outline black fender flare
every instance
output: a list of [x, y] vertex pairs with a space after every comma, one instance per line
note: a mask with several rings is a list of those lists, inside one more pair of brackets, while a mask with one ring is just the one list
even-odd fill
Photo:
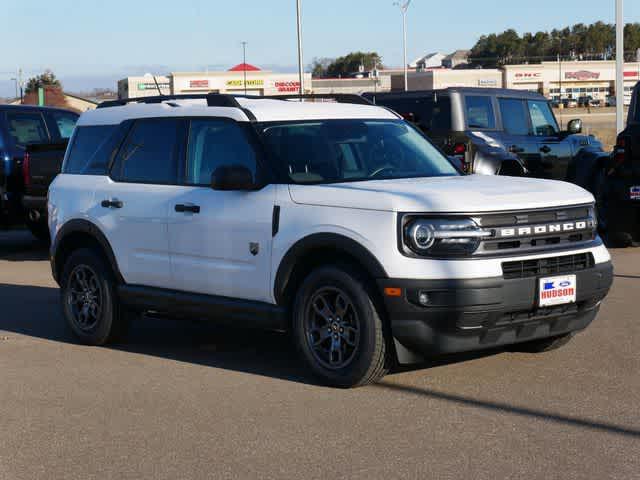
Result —
[[568, 166], [567, 175], [566, 180], [592, 192], [593, 192], [593, 185], [594, 175], [598, 168], [603, 168], [610, 159], [610, 154], [602, 150], [582, 149], [574, 156]]
[[69, 237], [74, 234], [80, 233], [91, 236], [101, 247], [119, 283], [125, 283], [124, 279], [119, 269], [115, 255], [104, 233], [94, 224], [88, 220], [80, 219], [74, 219], [64, 224], [59, 231], [51, 245], [50, 254], [51, 267], [53, 276], [57, 283], [59, 283], [59, 276], [61, 265], [57, 265], [57, 259], [60, 252], [60, 248]]
[[275, 277], [274, 288], [274, 296], [278, 305], [282, 305], [287, 287], [295, 268], [303, 258], [315, 250], [335, 250], [355, 259], [366, 272], [374, 279], [388, 278], [388, 274], [378, 260], [368, 249], [358, 242], [341, 234], [331, 233], [318, 233], [304, 237], [291, 246], [282, 259]]

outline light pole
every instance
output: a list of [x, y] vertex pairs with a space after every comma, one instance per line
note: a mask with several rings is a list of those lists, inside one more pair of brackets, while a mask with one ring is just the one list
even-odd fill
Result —
[[620, 133], [624, 128], [624, 25], [623, 4], [623, 0], [616, 0], [616, 125], [617, 133]]
[[399, 7], [402, 15], [403, 25], [403, 50], [404, 72], [404, 90], [407, 91], [408, 89], [408, 76], [407, 53], [407, 44], [406, 21], [407, 11], [412, 0], [407, 0], [403, 3], [399, 2], [394, 2], [394, 6], [395, 5]]
[[299, 94], [302, 96], [304, 93], [304, 80], [303, 61], [302, 38], [301, 11], [301, 0], [296, 0], [297, 26], [298, 59], [299, 79]]
[[246, 59], [246, 47], [247, 43], [246, 41], [242, 41], [241, 43], [243, 48], [243, 81], [245, 97], [247, 94], [247, 81], [246, 66], [247, 68]]

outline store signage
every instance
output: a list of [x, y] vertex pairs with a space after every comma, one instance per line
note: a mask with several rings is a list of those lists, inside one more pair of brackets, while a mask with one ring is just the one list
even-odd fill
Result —
[[635, 78], [640, 76], [640, 72], [636, 71], [626, 71], [624, 72], [624, 76], [625, 78], [629, 78], [631, 77]]
[[586, 81], [587, 80], [597, 80], [601, 77], [599, 72], [593, 72], [582, 70], [584, 71], [570, 72], [565, 72], [565, 79], [570, 80]]
[[[253, 79], [246, 81], [246, 87], [264, 87], [264, 79]], [[225, 83], [227, 87], [238, 87], [243, 88], [245, 85], [243, 80], [229, 80]]]
[[520, 73], [515, 73], [515, 77], [518, 81], [519, 80], [538, 79], [542, 77], [542, 74], [539, 72], [518, 72]]
[[300, 88], [300, 81], [276, 81], [275, 86], [278, 92], [298, 92]]
[[159, 85], [160, 89], [170, 90], [170, 83], [164, 83], [158, 82], [158, 86], [154, 82], [144, 82], [142, 83], [138, 83], [137, 88], [139, 91], [150, 90], [155, 90], [157, 91]]
[[478, 81], [478, 85], [482, 87], [495, 87], [498, 85], [498, 81], [495, 79], [479, 79]]
[[198, 80], [190, 80], [189, 83], [189, 87], [192, 88], [209, 88], [209, 80], [207, 79], [202, 79]]

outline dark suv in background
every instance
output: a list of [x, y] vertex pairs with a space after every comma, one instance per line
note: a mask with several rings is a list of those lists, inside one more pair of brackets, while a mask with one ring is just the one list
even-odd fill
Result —
[[24, 223], [38, 239], [47, 240], [49, 235], [46, 214], [46, 198], [48, 186], [59, 171], [68, 141], [79, 117], [75, 112], [58, 108], [18, 105], [0, 105], [0, 226], [9, 226]]
[[599, 219], [601, 229], [612, 245], [621, 246], [628, 246], [634, 242], [640, 242], [640, 82], [634, 89], [628, 115], [627, 127], [618, 135], [615, 149], [606, 166], [599, 173], [595, 195], [598, 203]]
[[581, 135], [582, 123], [577, 119], [569, 122], [565, 131], [560, 129], [548, 99], [536, 93], [516, 90], [483, 88], [464, 88], [460, 87], [440, 90], [374, 94], [369, 92], [363, 95], [375, 103], [392, 109], [414, 123], [448, 155], [457, 158], [463, 170], [469, 173], [493, 174], [517, 176], [526, 175], [539, 178], [570, 181], [592, 191], [599, 163], [603, 162], [609, 155], [602, 150], [602, 144], [592, 136]]

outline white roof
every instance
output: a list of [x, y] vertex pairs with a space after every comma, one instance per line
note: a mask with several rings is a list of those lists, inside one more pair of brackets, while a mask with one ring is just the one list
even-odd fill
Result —
[[[287, 101], [271, 99], [258, 99], [237, 97], [238, 102], [243, 108], [248, 109], [259, 122], [298, 120], [351, 119], [398, 119], [399, 117], [386, 109], [376, 106], [329, 102], [309, 102]], [[163, 117], [192, 117], [196, 116], [211, 117], [226, 117], [242, 122], [246, 122], [250, 120], [246, 113], [236, 107], [209, 107], [204, 98], [195, 100], [177, 99], [154, 104], [130, 103], [125, 105], [98, 109], [86, 112], [79, 119], [78, 126], [97, 125], [113, 125], [129, 119]]]

